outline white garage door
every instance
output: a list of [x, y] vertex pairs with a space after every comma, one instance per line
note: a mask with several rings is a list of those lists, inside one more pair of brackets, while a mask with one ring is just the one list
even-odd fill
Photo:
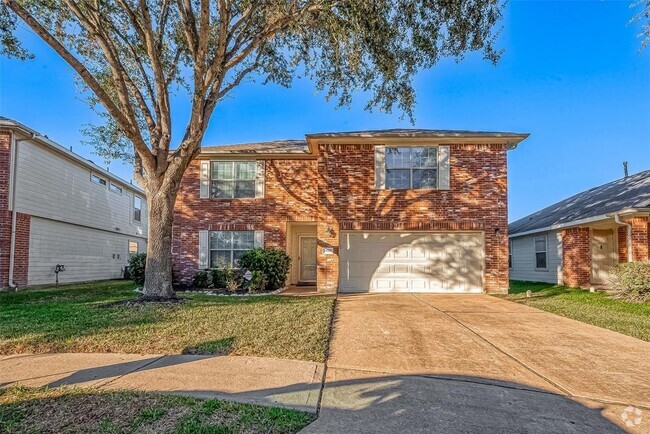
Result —
[[483, 291], [484, 254], [483, 235], [478, 233], [439, 232], [435, 233], [411, 232], [363, 232], [341, 232], [340, 247], [340, 276], [339, 287], [341, 292], [415, 292], [478, 293]]

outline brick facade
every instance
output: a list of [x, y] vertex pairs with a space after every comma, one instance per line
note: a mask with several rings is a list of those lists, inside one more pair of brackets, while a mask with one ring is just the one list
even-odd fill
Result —
[[591, 282], [591, 262], [590, 239], [590, 232], [589, 228], [570, 228], [562, 231], [562, 253], [563, 275], [564, 285], [572, 287], [588, 287]]
[[[9, 272], [12, 214], [9, 203], [9, 194], [11, 178], [11, 133], [0, 130], [0, 289], [9, 287]], [[27, 285], [29, 255], [30, 215], [18, 213], [16, 217], [16, 243], [14, 253], [14, 282], [21, 287]]]
[[632, 228], [632, 256], [634, 261], [645, 261], [650, 260], [649, 253], [649, 245], [650, 241], [648, 217], [642, 216], [636, 216], [626, 220], [627, 223], [631, 224]]
[[172, 254], [174, 259], [174, 279], [177, 284], [190, 284], [198, 266], [198, 230], [263, 230], [265, 247], [286, 248], [287, 222], [295, 221], [317, 221], [317, 169], [315, 160], [296, 159], [294, 160], [267, 160], [265, 164], [265, 197], [245, 199], [200, 199], [200, 160], [193, 161], [184, 176], [175, 207]]
[[[175, 209], [173, 241], [174, 273], [176, 283], [185, 284], [190, 282], [198, 266], [198, 230], [265, 230], [265, 246], [285, 248], [287, 236], [287, 221], [317, 221], [318, 253], [318, 271], [317, 278], [319, 291], [334, 292], [338, 286], [338, 243], [341, 230], [430, 230], [485, 231], [485, 290], [491, 293], [506, 293], [508, 286], [507, 196], [507, 172], [506, 149], [505, 145], [450, 145], [450, 190], [377, 190], [374, 186], [374, 146], [369, 144], [320, 144], [318, 159], [265, 160], [265, 197], [257, 199], [200, 199], [200, 161], [194, 161], [184, 176]], [[323, 247], [332, 248], [334, 254], [324, 254]]]

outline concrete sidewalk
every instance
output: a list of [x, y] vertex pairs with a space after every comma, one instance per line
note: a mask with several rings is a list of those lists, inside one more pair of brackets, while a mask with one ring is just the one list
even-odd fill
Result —
[[61, 353], [53, 354], [0, 356], [0, 387], [19, 385], [34, 387], [78, 386], [106, 390], [137, 390], [180, 394], [204, 398], [216, 397], [241, 402], [298, 409], [315, 413], [320, 395], [324, 369], [321, 363], [253, 357], [172, 355], [168, 356], [150, 355]]

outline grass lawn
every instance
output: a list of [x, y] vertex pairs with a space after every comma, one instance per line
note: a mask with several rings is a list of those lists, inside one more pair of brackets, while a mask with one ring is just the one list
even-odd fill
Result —
[[[511, 281], [509, 294], [501, 297], [587, 323], [612, 330], [650, 342], [650, 303], [629, 303], [611, 298], [608, 294], [601, 292], [592, 293], [585, 290], [569, 288], [548, 283], [515, 281]], [[529, 289], [533, 293], [531, 298], [526, 298], [525, 293]]]
[[0, 390], [0, 433], [66, 432], [125, 433], [291, 433], [297, 432], [315, 419], [315, 415], [298, 411], [222, 401], [217, 399], [203, 400], [194, 398], [139, 392], [103, 392], [64, 388], [48, 389], [9, 388]]
[[186, 303], [164, 304], [153, 303], [133, 306], [105, 306], [110, 303], [135, 297], [134, 284], [123, 281], [111, 281], [50, 289], [5, 293], [0, 293], [0, 354], [56, 352], [102, 352], [156, 354], [222, 354], [263, 356], [324, 362], [329, 336], [329, 325], [334, 299], [330, 297], [300, 297], [278, 296], [243, 297], [219, 297], [200, 294], [182, 295]]

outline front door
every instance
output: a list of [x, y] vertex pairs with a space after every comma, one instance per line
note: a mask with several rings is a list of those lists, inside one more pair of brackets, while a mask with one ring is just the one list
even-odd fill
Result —
[[315, 282], [317, 278], [317, 237], [300, 237], [300, 281], [307, 282]]
[[618, 260], [615, 246], [613, 230], [598, 230], [594, 229], [592, 232], [591, 253], [592, 257], [592, 283], [598, 285], [605, 285], [609, 284], [610, 274], [611, 269], [617, 264]]

